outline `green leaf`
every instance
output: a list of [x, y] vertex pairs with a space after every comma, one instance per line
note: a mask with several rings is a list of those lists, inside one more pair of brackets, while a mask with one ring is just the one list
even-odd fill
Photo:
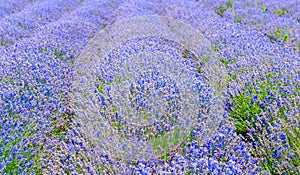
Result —
[[262, 13], [266, 13], [267, 9], [266, 6], [262, 6], [261, 11], [262, 9]]
[[97, 88], [98, 92], [102, 94], [104, 93], [104, 85], [103, 87], [104, 84], [101, 80], [100, 83], [98, 87]]
[[289, 38], [289, 34], [284, 34], [284, 37], [283, 42], [286, 42]]

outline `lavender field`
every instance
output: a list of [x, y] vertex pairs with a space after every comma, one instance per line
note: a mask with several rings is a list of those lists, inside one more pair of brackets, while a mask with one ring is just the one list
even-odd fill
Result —
[[286, 175], [296, 175], [300, 173], [300, 0], [120, 0], [0, 0], [0, 175], [42, 175], [113, 174], [216, 175], [246, 175], [251, 174]]

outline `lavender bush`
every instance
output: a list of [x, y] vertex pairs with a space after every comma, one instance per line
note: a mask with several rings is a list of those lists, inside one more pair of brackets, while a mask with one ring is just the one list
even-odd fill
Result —
[[0, 174], [300, 174], [300, 116], [299, 112], [300, 92], [299, 17], [299, 1], [243, 1], [231, 0], [213, 1], [141, 0], [133, 1], [117, 0], [97, 1], [93, 0], [63, 1], [9, 1], [0, 2], [0, 65]]

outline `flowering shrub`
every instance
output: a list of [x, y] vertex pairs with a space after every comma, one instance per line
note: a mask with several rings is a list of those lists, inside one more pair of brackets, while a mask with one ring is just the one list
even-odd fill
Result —
[[298, 1], [237, 1], [232, 0], [212, 1], [143, 0], [133, 1], [110, 1], [82, 0], [70, 1], [56, 0], [30, 1], [0, 0], [0, 161], [0, 174], [300, 174], [300, 123], [299, 104], [300, 100], [299, 5]]

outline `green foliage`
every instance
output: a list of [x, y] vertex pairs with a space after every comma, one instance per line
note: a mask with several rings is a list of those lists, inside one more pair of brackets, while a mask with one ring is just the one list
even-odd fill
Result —
[[70, 60], [70, 61], [73, 65], [75, 62], [75, 58], [71, 57]]
[[157, 151], [158, 156], [166, 160], [167, 161], [169, 157], [169, 150], [173, 149], [172, 148], [172, 146], [177, 146], [183, 142], [187, 140], [193, 141], [192, 140], [194, 139], [192, 134], [192, 130], [189, 135], [190, 136], [184, 136], [180, 135], [180, 131], [178, 127], [174, 128], [174, 132], [172, 136], [167, 133], [163, 135], [159, 135], [149, 140], [150, 143], [152, 143], [153, 147], [154, 150]]
[[276, 175], [275, 170], [276, 166], [272, 160], [272, 157], [270, 155], [266, 156], [265, 154], [265, 160], [266, 161], [262, 162], [262, 168], [266, 170], [270, 170], [268, 171], [275, 173]]
[[[287, 140], [289, 144], [291, 147], [290, 151], [296, 155], [296, 157], [300, 157], [300, 128], [294, 127], [296, 128], [286, 128], [287, 138]], [[297, 167], [300, 166], [300, 159], [296, 159], [291, 163], [295, 166], [293, 167]], [[298, 121], [300, 120], [300, 116], [298, 116]]]
[[66, 60], [66, 58], [65, 58], [63, 53], [60, 49], [60, 51], [58, 50], [54, 50], [54, 56], [61, 59], [62, 60]]
[[226, 10], [230, 8], [233, 8], [234, 4], [234, 0], [231, 0], [225, 4], [220, 5], [215, 11], [219, 16], [223, 17]]
[[241, 23], [243, 18], [243, 17], [239, 15], [237, 18], [237, 19], [234, 20], [235, 23]]
[[99, 81], [99, 84], [97, 88], [97, 91], [102, 94], [104, 93], [104, 82], [103, 81]]
[[150, 141], [152, 143], [153, 147], [154, 150], [157, 151], [159, 157], [164, 158], [166, 160], [168, 160], [168, 152], [169, 142], [166, 136], [161, 136], [160, 134], [160, 136], [152, 138]]
[[[230, 100], [231, 105], [232, 103], [232, 108], [230, 112], [230, 118], [234, 120], [236, 123], [236, 132], [241, 135], [246, 136], [247, 135], [247, 131], [249, 127], [246, 122], [250, 122], [253, 120], [255, 121], [257, 116], [259, 116], [261, 111], [265, 109], [259, 105], [261, 104], [256, 100], [252, 101], [252, 97], [255, 96], [259, 99], [257, 100], [263, 101], [270, 95], [270, 91], [267, 90], [267, 88], [270, 88], [272, 93], [279, 93], [279, 87], [278, 89], [279, 84], [275, 84], [270, 81], [271, 80], [273, 76], [272, 74], [268, 74], [268, 78], [267, 76], [266, 79], [261, 81], [259, 87], [249, 86], [245, 88], [245, 90], [238, 95], [233, 97]], [[256, 123], [251, 123], [250, 127], [254, 127]], [[232, 77], [233, 81], [236, 78]]]
[[[247, 86], [239, 95], [235, 96], [230, 99], [230, 103], [232, 104], [232, 108], [229, 112], [230, 118], [235, 121], [235, 126], [237, 134], [243, 135], [246, 139], [246, 141], [254, 141], [250, 138], [246, 137], [249, 129], [257, 126], [257, 117], [263, 114], [260, 113], [268, 108], [266, 106], [276, 99], [271, 98], [270, 94], [271, 92], [282, 97], [286, 96], [289, 97], [295, 94], [288, 94], [282, 91], [281, 90], [288, 85], [284, 82], [273, 81], [275, 76], [274, 74], [268, 73], [265, 79], [260, 81], [256, 87], [252, 86]], [[283, 120], [287, 123], [282, 125], [282, 129], [286, 134], [287, 139], [286, 140], [291, 148], [282, 154], [290, 158], [289, 152], [293, 153], [295, 157], [299, 157], [300, 149], [300, 128], [294, 127], [290, 127], [289, 122], [285, 114], [289, 109], [281, 107], [276, 114], [271, 117], [269, 122], [273, 122], [279, 119]], [[278, 172], [277, 166], [279, 162], [285, 161], [284, 156], [280, 158], [274, 158], [272, 149], [268, 151], [271, 148], [265, 148], [264, 144], [269, 145], [262, 140], [261, 146], [254, 148], [258, 151], [252, 154], [256, 157], [265, 158], [265, 160], [261, 165], [265, 170], [269, 171], [274, 174], [277, 174]], [[291, 158], [288, 162], [293, 167], [299, 167], [300, 163], [299, 159], [295, 158]], [[261, 106], [259, 101], [264, 101], [267, 97], [269, 102], [268, 102]], [[287, 174], [294, 174], [283, 168], [281, 166], [281, 170]], [[258, 97], [258, 101], [253, 101], [252, 102], [252, 98], [254, 95]], [[299, 116], [295, 116], [299, 118], [296, 120], [300, 120]], [[280, 77], [280, 73], [276, 76]]]
[[191, 143], [194, 139], [193, 133], [191, 129], [191, 132], [189, 134], [189, 140]]
[[229, 61], [225, 58], [224, 57], [221, 61], [222, 65], [223, 64], [227, 69], [229, 65], [233, 64], [238, 60], [235, 58], [229, 60]]
[[4, 84], [9, 85], [10, 84], [14, 86], [15, 84], [14, 80], [10, 78], [2, 78], [1, 80], [0, 78], [0, 82], [3, 82]]
[[256, 115], [258, 115], [260, 111], [260, 107], [259, 104], [255, 103], [251, 104], [252, 98], [243, 94], [241, 94], [233, 98], [234, 105], [232, 110], [230, 113], [230, 117], [236, 121], [236, 123], [235, 125], [237, 134], [240, 134], [246, 137], [248, 128], [246, 121], [250, 121], [256, 117]]
[[226, 68], [228, 68], [228, 62], [226, 58], [223, 58], [221, 61]]
[[[190, 50], [187, 49], [186, 48], [182, 54], [183, 58], [187, 59], [191, 59], [197, 62], [198, 62], [198, 59], [192, 54]], [[196, 69], [197, 72], [199, 73], [203, 73], [202, 69], [201, 68], [200, 64], [197, 64]], [[208, 56], [204, 56], [204, 63], [207, 63], [209, 61], [209, 57]]]
[[39, 53], [42, 53], [47, 52], [48, 49], [47, 48], [43, 48], [39, 50]]
[[220, 16], [223, 17], [224, 14], [227, 9], [226, 5], [223, 4], [217, 8], [215, 12]]
[[120, 78], [114, 78], [114, 82], [117, 84], [121, 84], [122, 79]]
[[222, 157], [221, 160], [222, 162], [226, 163], [227, 161], [226, 157]]
[[183, 55], [184, 58], [186, 59], [190, 57], [191, 56], [191, 52], [187, 49], [185, 49]]
[[234, 0], [230, 0], [230, 1], [226, 3], [226, 7], [229, 8], [233, 8], [234, 4]]
[[280, 40], [278, 39], [281, 38], [282, 34], [282, 30], [278, 28], [275, 32], [274, 34], [275, 36], [276, 41]]
[[204, 60], [204, 63], [208, 63], [210, 59], [209, 58], [207, 55]]
[[266, 6], [262, 6], [261, 9], [262, 13], [266, 13], [267, 9]]
[[55, 135], [56, 135], [60, 137], [61, 137], [66, 134], [67, 134], [67, 130], [69, 129], [71, 124], [70, 123], [71, 118], [75, 116], [75, 113], [73, 112], [69, 113], [63, 113], [60, 120], [57, 120], [53, 118], [52, 120], [52, 124], [51, 124], [53, 128], [53, 130], [49, 133]]
[[288, 11], [286, 10], [277, 9], [276, 12], [276, 14], [280, 16], [281, 17], [285, 15]]
[[198, 65], [196, 68], [196, 70], [198, 73], [202, 73], [203, 72], [201, 68], [202, 67]]
[[150, 114], [149, 113], [145, 113], [143, 116], [144, 121], [145, 120], [149, 120], [150, 118]]
[[286, 42], [289, 38], [289, 34], [284, 34], [284, 37], [283, 42]]
[[266, 35], [269, 37], [271, 41], [275, 41], [279, 42], [279, 41], [284, 43], [285, 42], [290, 38], [289, 34], [285, 33], [287, 34], [283, 34], [283, 33], [282, 29], [278, 28], [274, 33], [274, 36], [271, 34]]
[[10, 162], [12, 163], [9, 163], [6, 167], [5, 171], [4, 172], [8, 174], [18, 175], [17, 174], [19, 165], [18, 167], [18, 163], [17, 163], [15, 158], [12, 158], [14, 159]]
[[234, 58], [230, 60], [229, 63], [232, 64], [236, 62], [237, 60], [238, 59]]
[[66, 134], [64, 130], [65, 129], [59, 128], [54, 128], [50, 133], [58, 136], [61, 137], [65, 134]]
[[231, 78], [234, 82], [237, 78], [237, 75], [233, 74], [232, 73]]
[[19, 22], [18, 25], [20, 28], [26, 29], [27, 27], [28, 26]]
[[191, 175], [191, 170], [189, 168], [185, 174], [186, 175]]
[[40, 161], [41, 157], [41, 153], [37, 154], [33, 156], [35, 158], [32, 158], [36, 161], [35, 162], [33, 166], [35, 166], [34, 171], [36, 175], [43, 175], [43, 174]]
[[222, 38], [216, 41], [211, 44], [212, 51], [217, 52], [218, 52], [222, 49], [222, 45], [226, 44], [226, 39], [224, 38]]
[[55, 56], [58, 57], [62, 57], [63, 55], [62, 51], [55, 50], [54, 53]]
[[82, 174], [83, 173], [79, 164], [76, 165], [78, 174]]
[[1, 40], [0, 42], [0, 46], [4, 46], [5, 48], [11, 43], [9, 41], [5, 41]]

